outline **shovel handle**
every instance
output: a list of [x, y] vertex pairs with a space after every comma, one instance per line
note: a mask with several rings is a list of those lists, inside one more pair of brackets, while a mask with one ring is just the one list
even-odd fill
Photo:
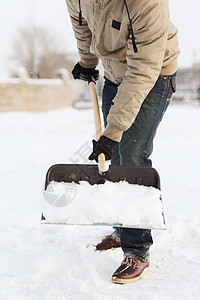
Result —
[[[90, 81], [89, 83], [89, 87], [91, 96], [93, 109], [94, 114], [95, 130], [96, 134], [96, 138], [98, 141], [102, 134], [102, 129], [101, 124], [100, 113], [99, 108], [97, 95], [94, 81]], [[98, 163], [99, 173], [101, 174], [105, 172], [106, 172], [105, 156], [102, 152], [98, 157]]]

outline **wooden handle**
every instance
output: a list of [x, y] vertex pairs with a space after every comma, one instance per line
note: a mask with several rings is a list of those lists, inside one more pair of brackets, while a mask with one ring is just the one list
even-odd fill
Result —
[[[99, 109], [98, 100], [95, 87], [95, 83], [92, 81], [89, 83], [89, 87], [92, 101], [93, 110], [94, 114], [94, 118], [96, 135], [96, 138], [98, 141], [102, 134], [102, 129], [101, 124], [100, 113]], [[99, 172], [100, 174], [106, 172], [105, 156], [102, 152], [98, 157], [98, 164]]]

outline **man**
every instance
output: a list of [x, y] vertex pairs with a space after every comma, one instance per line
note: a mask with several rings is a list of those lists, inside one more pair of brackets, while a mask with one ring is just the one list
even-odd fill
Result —
[[[169, 14], [168, 0], [66, 0], [74, 31], [80, 56], [80, 62], [75, 65], [72, 73], [75, 79], [86, 79], [91, 74], [97, 81], [98, 75], [96, 68], [100, 57], [104, 68], [105, 81], [102, 100], [102, 105], [105, 127], [103, 134], [97, 142], [93, 140], [93, 151], [89, 158], [97, 160], [99, 153], [105, 153], [107, 159], [112, 159], [111, 164], [152, 166], [152, 162], [149, 157], [153, 149], [153, 140], [158, 126], [169, 104], [172, 94], [175, 90], [175, 80], [177, 68], [177, 58], [179, 54], [177, 31], [170, 21]], [[124, 252], [124, 259], [118, 269], [114, 273], [111, 280], [115, 283], [126, 283], [138, 280], [149, 268], [149, 249], [153, 242], [150, 230], [125, 228], [116, 228], [113, 234], [105, 237], [96, 247], [98, 251], [121, 247]]]

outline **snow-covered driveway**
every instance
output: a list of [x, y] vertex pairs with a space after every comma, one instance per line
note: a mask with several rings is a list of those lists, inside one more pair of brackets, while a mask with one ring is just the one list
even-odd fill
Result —
[[0, 114], [0, 186], [0, 300], [50, 300], [79, 299], [83, 300], [112, 299], [157, 299], [162, 300], [177, 299], [199, 299], [200, 289], [200, 186], [199, 175], [200, 163], [199, 159], [200, 147], [200, 106], [196, 104], [172, 104], [159, 129], [155, 142], [155, 147], [153, 156], [154, 166], [160, 173], [167, 226], [167, 231], [153, 231], [154, 243], [151, 249], [151, 271], [138, 282], [126, 285], [116, 285], [111, 282], [111, 275], [120, 264], [122, 257], [122, 249], [112, 250], [100, 254], [94, 251], [93, 244], [97, 243], [103, 236], [112, 230], [108, 227], [81, 227], [40, 225], [42, 190], [46, 171], [53, 163], [76, 161], [80, 163], [87, 163], [80, 155], [80, 151], [93, 137], [94, 130], [92, 110], [76, 110], [72, 108], [44, 113], [14, 112]]

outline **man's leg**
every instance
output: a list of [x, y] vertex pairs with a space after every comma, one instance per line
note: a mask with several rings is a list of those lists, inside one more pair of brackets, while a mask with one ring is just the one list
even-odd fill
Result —
[[[97, 250], [105, 250], [116, 247], [121, 245], [126, 249], [126, 253], [131, 252], [134, 245], [135, 254], [148, 253], [149, 246], [153, 243], [151, 235], [150, 230], [134, 229], [124, 229], [119, 227], [114, 229], [116, 230], [110, 235], [105, 237], [96, 247]], [[119, 145], [115, 147], [111, 162], [112, 165], [120, 165], [120, 161], [124, 160], [121, 164], [129, 165], [140, 165], [140, 163], [134, 161], [134, 152], [130, 158], [130, 153], [125, 153], [131, 149], [133, 144], [135, 140], [133, 136], [133, 129], [124, 132], [122, 140]], [[102, 109], [104, 120], [104, 124], [106, 128], [107, 122], [107, 118], [110, 109], [114, 101], [112, 101], [117, 93], [118, 86], [106, 78], [105, 79], [102, 101]], [[120, 244], [116, 239], [120, 240]], [[141, 157], [140, 153], [138, 156]], [[128, 159], [125, 161], [126, 157]], [[121, 151], [118, 150], [121, 148]]]
[[[151, 166], [152, 164], [149, 157], [153, 149], [153, 141], [157, 128], [170, 101], [173, 90], [172, 83], [176, 76], [160, 76], [155, 85], [145, 100], [135, 121], [127, 131], [123, 133], [122, 139], [119, 145], [116, 146], [111, 163], [117, 165], [142, 165]], [[121, 237], [121, 245], [123, 250], [127, 256], [134, 256], [144, 261], [148, 260], [148, 251], [150, 246], [153, 243], [150, 230], [123, 228], [115, 229], [115, 237]], [[107, 123], [107, 117], [114, 98], [117, 92], [117, 85], [106, 79], [103, 91], [102, 108], [105, 127]]]
[[[175, 76], [160, 76], [155, 85], [146, 98], [143, 103], [137, 117], [131, 127], [127, 131], [123, 133], [122, 139], [119, 145], [120, 165], [151, 166], [152, 163], [149, 157], [153, 150], [153, 141], [159, 124], [169, 104], [173, 91], [172, 80]], [[150, 230], [124, 228], [120, 228], [120, 234], [121, 246], [126, 256], [131, 255], [143, 261], [147, 261], [149, 256], [148, 251], [153, 242]]]

